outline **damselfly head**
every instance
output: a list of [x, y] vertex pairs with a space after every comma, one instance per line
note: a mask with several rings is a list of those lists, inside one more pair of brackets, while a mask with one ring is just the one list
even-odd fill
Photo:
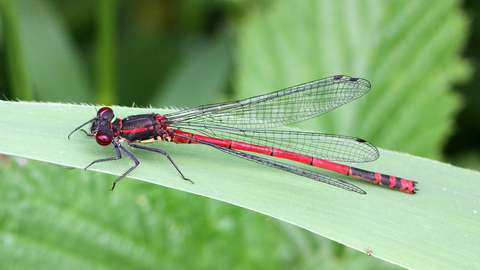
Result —
[[112, 129], [112, 125], [111, 121], [113, 120], [114, 116], [113, 110], [108, 107], [102, 107], [97, 113], [97, 117], [95, 118], [91, 128], [91, 134], [94, 135], [98, 144], [104, 146], [109, 145], [112, 141], [114, 137], [114, 133]]

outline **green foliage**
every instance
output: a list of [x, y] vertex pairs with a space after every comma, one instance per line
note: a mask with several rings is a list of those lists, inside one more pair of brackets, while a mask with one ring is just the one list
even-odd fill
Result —
[[[420, 193], [413, 195], [405, 194], [341, 176], [335, 176], [352, 182], [368, 192], [367, 196], [356, 194], [267, 167], [245, 161], [202, 145], [177, 145], [170, 143], [160, 143], [160, 147], [170, 154], [181, 169], [195, 184], [183, 180], [164, 157], [143, 151], [133, 151], [142, 163], [130, 176], [134, 178], [219, 200], [277, 218], [362, 251], [368, 247], [374, 251], [374, 255], [394, 263], [413, 268], [427, 268], [434, 265], [440, 268], [457, 266], [463, 268], [475, 263], [477, 259], [479, 236], [477, 226], [479, 218], [476, 212], [476, 197], [480, 188], [480, 174], [429, 160], [381, 150], [381, 158], [373, 163], [362, 165], [362, 168], [408, 177], [419, 182]], [[92, 117], [93, 107], [76, 105], [6, 102], [1, 102], [0, 115], [11, 115], [2, 121], [1, 153], [40, 160], [69, 167], [82, 168], [93, 160], [114, 155], [112, 147], [101, 147], [81, 132], [73, 134], [70, 141], [66, 137], [77, 125]], [[241, 235], [253, 231], [256, 239], [265, 233], [265, 255], [272, 256], [272, 263], [282, 265], [281, 251], [271, 251], [269, 246], [282, 233], [272, 237], [269, 242], [268, 229], [257, 235], [256, 230], [265, 230], [245, 221]], [[119, 161], [93, 165], [91, 170], [119, 175], [132, 165], [131, 161], [126, 158]], [[73, 185], [80, 180], [75, 176], [62, 176], [38, 176], [53, 179], [46, 185], [54, 187], [57, 182], [69, 182]], [[42, 195], [45, 189], [28, 188], [37, 196], [11, 195], [28, 204], [38, 196], [47, 198], [51, 195]], [[154, 109], [119, 108], [113, 108], [119, 117], [133, 114], [150, 112]], [[130, 190], [127, 180], [121, 180], [112, 196], [120, 199], [125, 189]], [[188, 202], [174, 203], [179, 210], [197, 204], [197, 198], [189, 197]], [[108, 178], [107, 184], [96, 174], [94, 182], [102, 181], [103, 196], [109, 196], [107, 186], [115, 178]], [[71, 188], [69, 192], [58, 191], [56, 197], [63, 195], [71, 203], [78, 201], [67, 194], [76, 192], [78, 188]], [[153, 195], [154, 191], [131, 196], [145, 196], [145, 200], [161, 200], [162, 195]], [[72, 226], [68, 225], [62, 229], [76, 238], [87, 232], [69, 231]], [[203, 244], [181, 247], [186, 250], [200, 248], [211, 243], [206, 239]], [[161, 222], [161, 214], [153, 208], [150, 214]], [[209, 222], [221, 226], [225, 221], [214, 217]], [[118, 211], [124, 211], [136, 217], [137, 212], [118, 207]], [[99, 208], [90, 210], [109, 212], [100, 202]], [[143, 248], [127, 245], [128, 249], [142, 252]], [[297, 262], [300, 254], [287, 252]], [[104, 234], [117, 229], [103, 226]], [[251, 263], [256, 262], [247, 254], [243, 259]], [[193, 207], [191, 219], [195, 220], [198, 213]], [[157, 245], [164, 245], [168, 246], [168, 239], [164, 239]], [[132, 237], [130, 231], [116, 235]], [[21, 213], [14, 222], [23, 222]], [[89, 195], [85, 195], [84, 200], [95, 200]], [[163, 203], [170, 203], [165, 197]], [[22, 207], [20, 202], [14, 207]], [[177, 221], [182, 224], [188, 221]], [[6, 176], [1, 179], [11, 179]]]
[[357, 102], [299, 126], [331, 133], [349, 134], [368, 139], [380, 147], [431, 158], [439, 158], [442, 144], [452, 128], [453, 114], [459, 107], [459, 97], [450, 91], [450, 84], [464, 79], [469, 75], [468, 67], [459, 56], [466, 34], [466, 21], [454, 7], [459, 4], [455, 1], [444, 1], [440, 6], [434, 1], [378, 1], [374, 4], [366, 1], [345, 2], [317, 1], [310, 0], [294, 4], [284, 1], [278, 1], [266, 12], [251, 12], [240, 27], [238, 58], [239, 68], [237, 76], [240, 96], [246, 97], [334, 74], [341, 74], [368, 79], [372, 85], [370, 93]]
[[356, 251], [344, 248], [302, 229], [244, 209], [184, 192], [138, 181], [125, 180], [113, 194], [107, 191], [115, 177], [102, 176], [97, 173], [78, 170], [67, 170], [59, 166], [30, 161], [21, 165], [11, 159], [0, 163], [0, 176], [2, 180], [0, 219], [0, 260], [4, 269], [150, 269], [160, 267], [164, 269], [223, 269], [227, 267], [231, 269], [289, 269], [302, 265], [307, 268], [340, 269], [395, 269], [385, 262], [379, 264], [378, 260]]
[[[1, 268], [96, 268], [193, 268], [284, 269], [301, 268], [324, 269], [367, 269], [393, 267], [353, 250], [371, 249], [373, 256], [404, 267], [420, 269], [471, 269], [479, 264], [478, 198], [480, 174], [408, 155], [383, 151], [379, 160], [359, 167], [409, 178], [419, 182], [420, 193], [413, 195], [404, 194], [342, 176], [332, 175], [351, 182], [367, 191], [366, 197], [229, 156], [205, 146], [164, 144], [157, 145], [168, 152], [194, 184], [183, 181], [164, 157], [141, 151], [133, 151], [142, 164], [130, 176], [156, 185], [126, 179], [121, 181], [112, 195], [108, 191], [115, 176], [77, 170], [68, 171], [60, 167], [34, 162], [21, 167], [8, 158], [1, 165], [0, 251]], [[440, 5], [434, 1], [272, 1], [260, 4], [254, 1], [237, 2], [235, 8], [242, 10], [243, 17], [230, 20], [229, 26], [236, 39], [235, 50], [230, 49], [231, 39], [226, 30], [214, 37], [168, 37], [136, 39], [144, 33], [133, 27], [119, 32], [118, 62], [108, 56], [94, 60], [92, 51], [84, 52], [75, 44], [51, 2], [43, 0], [0, 0], [3, 26], [6, 48], [20, 42], [19, 51], [8, 51], [10, 61], [21, 68], [9, 68], [10, 78], [21, 79], [10, 86], [26, 92], [32, 86], [36, 97], [44, 101], [93, 102], [93, 83], [120, 89], [116, 100], [131, 105], [129, 97], [142, 104], [198, 105], [219, 99], [228, 79], [232, 57], [236, 62], [233, 87], [235, 97], [245, 97], [336, 74], [364, 77], [372, 82], [372, 91], [365, 97], [322, 117], [300, 124], [301, 128], [362, 137], [381, 147], [437, 159], [442, 145], [452, 126], [452, 116], [459, 105], [459, 98], [450, 91], [450, 85], [468, 77], [468, 68], [459, 56], [467, 31], [466, 22], [455, 1], [445, 1]], [[67, 140], [69, 132], [95, 115], [95, 107], [52, 103], [0, 102], [0, 153], [81, 169], [93, 160], [114, 155], [112, 147], [101, 147], [80, 131]], [[119, 161], [93, 165], [90, 170], [119, 175], [133, 164], [127, 157]], [[153, 111], [164, 114], [166, 110], [114, 107], [118, 117]], [[112, 69], [102, 73], [87, 65], [99, 67], [118, 64], [118, 82], [112, 82]], [[76, 13], [92, 16], [92, 6], [72, 9]], [[202, 13], [186, 4], [184, 18]], [[109, 34], [102, 41], [102, 51], [115, 44]], [[209, 9], [220, 1], [203, 1]], [[140, 5], [127, 14], [141, 14]], [[20, 33], [15, 33], [15, 23], [19, 24]], [[88, 69], [94, 70], [93, 78], [89, 78]], [[17, 11], [17, 18], [5, 13]], [[12, 33], [21, 39], [7, 39]], [[324, 239], [329, 237], [343, 246]]]

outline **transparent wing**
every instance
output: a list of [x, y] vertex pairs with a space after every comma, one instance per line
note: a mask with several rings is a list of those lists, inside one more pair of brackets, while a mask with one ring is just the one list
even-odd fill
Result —
[[366, 192], [360, 188], [352, 184], [342, 180], [331, 177], [298, 167], [287, 164], [258, 156], [228, 148], [221, 146], [205, 141], [188, 137], [184, 137], [188, 140], [191, 139], [199, 143], [211, 146], [219, 150], [232, 155], [236, 156], [264, 165], [279, 169], [324, 183], [344, 189], [344, 190], [356, 192], [362, 194], [366, 194]]
[[260, 129], [281, 126], [305, 120], [325, 113], [360, 97], [369, 91], [370, 83], [364, 79], [338, 75], [287, 88], [268, 94], [258, 96], [236, 101], [202, 106], [183, 110], [164, 116], [171, 121], [171, 125], [179, 128], [186, 127], [206, 127], [210, 128], [225, 127], [231, 127], [241, 129]]
[[197, 134], [216, 138], [233, 140], [251, 144], [277, 148], [288, 151], [295, 152], [291, 155], [306, 155], [328, 160], [332, 161], [353, 162], [367, 162], [375, 160], [379, 157], [379, 153], [375, 146], [368, 142], [362, 139], [354, 137], [311, 132], [275, 130], [258, 130], [212, 129], [194, 128], [190, 127], [182, 130]]

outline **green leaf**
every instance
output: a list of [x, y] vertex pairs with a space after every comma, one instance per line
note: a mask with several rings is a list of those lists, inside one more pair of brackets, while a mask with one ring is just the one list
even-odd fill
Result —
[[[112, 195], [107, 191], [116, 177], [79, 170], [72, 171], [30, 162], [27, 167], [19, 167], [2, 160], [1, 172], [0, 245], [0, 260], [4, 268], [140, 268], [218, 268], [261, 269], [296, 268], [300, 265], [316, 269], [372, 269], [371, 265], [359, 263], [350, 250], [322, 241], [321, 235], [363, 252], [369, 247], [375, 256], [405, 267], [453, 269], [477, 268], [479, 262], [478, 173], [415, 157], [383, 151], [379, 160], [359, 167], [419, 180], [420, 193], [413, 195], [400, 193], [342, 176], [325, 173], [354, 183], [367, 191], [368, 195], [362, 196], [233, 157], [205, 146], [159, 143], [155, 146], [166, 150], [195, 185], [182, 180], [164, 156], [132, 150], [142, 164], [130, 176], [215, 199], [210, 200], [137, 181], [122, 180]], [[320, 129], [328, 132], [362, 137], [382, 147], [436, 158], [451, 126], [452, 116], [459, 103], [458, 97], [450, 92], [450, 84], [466, 78], [468, 68], [458, 56], [467, 33], [466, 20], [455, 1], [425, 1], [272, 1], [259, 12], [250, 1], [240, 25], [236, 75], [238, 96], [245, 97], [336, 74], [344, 74], [367, 78], [373, 83], [372, 91], [363, 98], [321, 118], [302, 124], [303, 129]], [[66, 166], [82, 168], [96, 159], [115, 155], [112, 147], [101, 147], [80, 132], [66, 139], [69, 132], [95, 115], [94, 107], [58, 104], [20, 103], [1, 102], [0, 107], [0, 153], [21, 156]], [[26, 55], [34, 86], [56, 98], [63, 94], [79, 96], [89, 87], [82, 65], [52, 10], [42, 1], [22, 1], [21, 27], [28, 46]], [[94, 165], [89, 169], [119, 175], [133, 165], [127, 157], [119, 161]], [[242, 211], [218, 201], [223, 201], [272, 216], [313, 232], [312, 234], [248, 211]], [[165, 114], [166, 110], [114, 108], [119, 117], [153, 111]], [[362, 262], [372, 258], [360, 253]], [[137, 76], [142, 84], [145, 76]]]
[[12, 91], [17, 98], [25, 100], [33, 100], [33, 91], [32, 87], [25, 64], [25, 58], [20, 36], [18, 16], [16, 10], [17, 6], [15, 1], [11, 0], [2, 0], [0, 3], [0, 15], [2, 22], [2, 31], [4, 36], [0, 36], [4, 40], [5, 46], [5, 55], [8, 60], [9, 77]]
[[106, 0], [97, 2], [98, 26], [98, 50], [96, 53], [96, 60], [97, 87], [98, 91], [96, 101], [107, 104], [119, 104], [115, 94], [116, 87], [115, 82], [117, 64], [116, 57], [116, 42], [115, 44], [117, 33], [116, 29], [117, 13], [117, 0]]
[[[443, 1], [441, 6], [437, 1], [307, 1], [298, 2], [288, 1], [275, 1], [267, 8], [252, 8], [241, 25], [237, 58], [238, 65], [237, 86], [239, 97], [252, 96], [323, 77], [339, 74], [365, 78], [372, 82], [372, 90], [363, 98], [324, 116], [297, 125], [306, 129], [314, 129], [329, 133], [352, 135], [367, 139], [378, 146], [439, 159], [442, 145], [451, 130], [454, 114], [460, 105], [459, 97], [449, 90], [452, 84], [464, 80], [470, 73], [468, 66], [459, 56], [467, 33], [467, 21], [460, 11], [458, 1]], [[356, 228], [335, 225], [326, 235], [342, 243], [361, 249], [361, 240], [353, 244], [344, 239], [353, 236], [370, 240], [387, 249], [389, 254], [380, 254], [383, 259], [405, 267], [418, 269], [475, 268], [478, 263], [470, 254], [448, 254], [450, 250], [467, 246], [479, 252], [479, 245], [474, 243], [479, 239], [477, 204], [474, 198], [479, 191], [478, 174], [403, 155], [383, 152], [374, 170], [412, 178], [420, 183], [420, 192], [417, 196], [398, 198], [390, 193], [390, 200], [368, 190], [368, 197], [375, 196], [370, 202], [357, 201], [346, 207], [356, 209], [356, 214], [344, 209], [328, 213], [334, 222], [341, 218], [352, 219], [348, 223]], [[466, 233], [463, 221], [470, 218], [469, 225], [476, 228]], [[348, 204], [343, 197], [334, 196], [336, 204]], [[454, 237], [444, 234], [446, 228], [459, 234]], [[316, 215], [315, 220], [325, 225], [327, 221]], [[465, 183], [465, 189], [459, 193], [459, 189], [460, 182]], [[458, 243], [460, 235], [469, 243]], [[459, 266], [452, 258], [467, 264]], [[324, 214], [327, 210], [323, 207], [317, 211]], [[363, 217], [356, 215], [364, 211]], [[373, 251], [377, 248], [368, 244]], [[470, 235], [476, 241], [470, 242]]]
[[25, 56], [25, 62], [21, 64], [26, 66], [33, 86], [35, 91], [36, 98], [43, 101], [80, 101], [87, 102], [91, 101], [88, 94], [91, 88], [85, 65], [70, 37], [61, 21], [62, 20], [51, 5], [50, 1], [40, 0], [23, 0], [16, 2], [17, 6], [20, 26], [20, 31], [22, 46]]
[[66, 170], [59, 166], [32, 161], [16, 163], [4, 158], [0, 164], [0, 175], [2, 182], [0, 217], [0, 259], [3, 269], [153, 269], [159, 266], [175, 269], [224, 269], [226, 265], [241, 269], [292, 269], [291, 265], [303, 265], [313, 269], [380, 269], [393, 268], [387, 263], [379, 264], [379, 260], [348, 248], [343, 248], [326, 239], [294, 226], [245, 209], [188, 193], [158, 186], [154, 188], [149, 184], [139, 181], [126, 181], [112, 195], [108, 191], [115, 176], [77, 170]]
[[237, 81], [239, 97], [246, 97], [333, 75], [346, 75], [368, 79], [372, 85], [370, 93], [347, 108], [341, 108], [323, 117], [297, 125], [306, 129], [320, 130], [327, 133], [346, 134], [367, 139], [380, 147], [432, 158], [439, 158], [442, 144], [451, 130], [454, 112], [458, 110], [460, 104], [458, 96], [451, 92], [451, 84], [465, 79], [470, 73], [467, 65], [459, 56], [466, 38], [467, 19], [459, 12], [458, 1], [443, 1], [441, 6], [435, 0], [412, 1], [320, 1], [308, 0], [299, 2], [276, 1], [267, 9], [252, 9], [241, 25], [237, 57], [238, 67]]
[[[478, 227], [480, 221], [477, 199], [480, 189], [480, 173], [429, 160], [382, 150], [380, 160], [359, 167], [409, 178], [419, 182], [420, 192], [415, 195], [405, 194], [332, 173], [325, 173], [351, 182], [367, 191], [368, 195], [360, 195], [230, 156], [209, 147], [200, 145], [177, 145], [170, 143], [155, 144], [169, 153], [183, 172], [194, 181], [194, 186], [181, 178], [165, 157], [148, 152], [132, 150], [141, 163], [130, 177], [197, 194], [253, 210], [283, 220], [361, 251], [370, 248], [375, 256], [408, 268], [442, 268], [457, 269], [474, 268], [479, 262], [478, 258], [480, 238]], [[111, 147], [102, 147], [81, 132], [75, 133], [68, 141], [67, 136], [72, 130], [95, 114], [94, 107], [63, 104], [0, 102], [0, 114], [4, 116], [1, 123], [0, 153], [44, 161], [69, 167], [82, 168], [94, 160], [116, 155]], [[127, 157], [119, 161], [93, 165], [90, 170], [120, 175], [133, 164]], [[154, 112], [164, 113], [168, 110], [124, 108], [113, 108], [117, 116], [122, 117], [132, 114]], [[129, 180], [121, 180], [114, 193], [125, 189]], [[116, 241], [106, 235], [110, 247]], [[104, 225], [97, 230], [108, 232], [108, 226]], [[74, 179], [61, 179], [59, 184], [65, 181], [80, 181]], [[108, 193], [108, 186], [111, 182], [102, 188]], [[34, 196], [24, 198], [28, 203]], [[16, 218], [22, 220], [25, 216], [20, 214]], [[136, 245], [134, 250], [141, 251]], [[67, 193], [56, 196], [64, 197]]]
[[156, 91], [157, 94], [150, 98], [151, 105], [164, 106], [193, 107], [202, 104], [211, 103], [212, 99], [218, 96], [218, 93], [227, 83], [231, 62], [231, 40], [226, 35], [221, 35], [214, 39], [203, 40], [196, 38], [186, 44], [183, 49], [184, 53], [183, 60], [178, 63], [172, 74], [165, 83], [161, 83], [157, 90], [164, 88], [163, 91]]

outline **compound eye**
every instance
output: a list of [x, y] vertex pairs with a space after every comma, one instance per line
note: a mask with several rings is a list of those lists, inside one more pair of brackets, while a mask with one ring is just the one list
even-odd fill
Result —
[[102, 146], [106, 146], [110, 144], [112, 141], [112, 139], [106, 135], [102, 133], [98, 132], [97, 132], [96, 136], [96, 140], [98, 144]]
[[112, 109], [108, 107], [102, 107], [97, 113], [97, 117], [105, 118], [110, 120], [113, 119], [114, 114]]

